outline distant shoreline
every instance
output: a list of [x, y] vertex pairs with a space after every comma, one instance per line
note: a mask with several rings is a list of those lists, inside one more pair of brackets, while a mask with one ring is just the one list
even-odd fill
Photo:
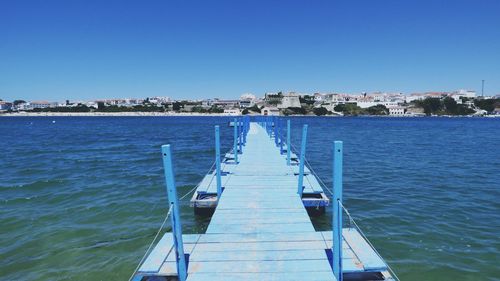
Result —
[[[162, 117], [204, 117], [240, 117], [246, 115], [232, 115], [221, 113], [195, 113], [183, 112], [179, 113], [173, 112], [20, 112], [14, 113], [0, 113], [0, 117], [149, 117], [153, 116]], [[345, 117], [374, 117], [397, 118], [410, 118], [433, 117], [464, 118], [464, 117], [473, 118], [481, 117], [494, 118], [500, 118], [500, 115], [487, 115], [483, 116], [463, 115], [420, 116], [400, 116], [378, 115], [348, 115], [344, 116], [336, 115], [325, 115], [321, 116], [311, 115], [290, 115], [287, 117], [330, 117], [334, 118]], [[257, 114], [248, 114], [248, 116], [264, 116]], [[280, 117], [286, 117], [285, 115]]]
[[23, 112], [19, 113], [7, 113], [1, 114], [0, 112], [0, 117], [67, 117], [96, 117], [107, 116], [111, 117], [144, 116], [218, 116], [232, 116], [227, 114], [219, 113], [182, 113], [160, 112]]

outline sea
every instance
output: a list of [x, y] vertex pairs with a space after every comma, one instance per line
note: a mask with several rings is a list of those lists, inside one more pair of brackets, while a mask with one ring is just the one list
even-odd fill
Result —
[[[232, 143], [232, 128], [228, 127], [229, 117], [0, 117], [0, 280], [128, 280], [154, 237], [168, 210], [160, 147], [164, 144], [172, 144], [179, 197], [186, 194], [201, 180], [214, 161], [214, 125], [221, 125], [222, 150], [229, 150]], [[451, 280], [500, 280], [500, 119], [486, 118], [461, 118], [291, 117], [293, 145], [300, 145], [302, 124], [309, 125], [306, 157], [311, 167], [329, 188], [332, 184], [332, 145], [335, 140], [344, 141], [344, 204], [356, 222], [401, 280]], [[183, 233], [204, 233], [210, 219], [194, 215], [187, 196], [181, 203]], [[312, 219], [317, 230], [329, 230], [331, 226], [331, 210], [323, 216]]]

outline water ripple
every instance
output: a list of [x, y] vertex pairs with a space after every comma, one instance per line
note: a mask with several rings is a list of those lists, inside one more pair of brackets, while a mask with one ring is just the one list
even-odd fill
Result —
[[[214, 155], [213, 125], [221, 125], [222, 148], [225, 152], [232, 144], [232, 129], [226, 126], [229, 118], [99, 117], [61, 117], [52, 125], [53, 118], [20, 117], [1, 119], [2, 143], [0, 193], [0, 279], [45, 280], [122, 280], [128, 277], [149, 244], [167, 211], [160, 145], [172, 143], [179, 193], [184, 194], [199, 182], [212, 163]], [[312, 166], [327, 185], [331, 187], [331, 145], [334, 140], [344, 140], [344, 192], [345, 204], [380, 252], [390, 263], [403, 280], [499, 280], [500, 184], [500, 124], [499, 120], [472, 118], [408, 118], [398, 119], [376, 118], [292, 118], [292, 142], [299, 145], [301, 124], [309, 123], [307, 156]], [[186, 198], [180, 206], [185, 233], [203, 233], [210, 219], [194, 216]], [[331, 213], [329, 209], [326, 215], [313, 220], [317, 230], [330, 229]]]

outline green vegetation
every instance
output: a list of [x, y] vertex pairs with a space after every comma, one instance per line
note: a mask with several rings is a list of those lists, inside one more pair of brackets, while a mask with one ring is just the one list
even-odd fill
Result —
[[337, 112], [341, 112], [345, 115], [354, 115], [354, 116], [362, 114], [363, 110], [363, 109], [358, 106], [354, 103], [350, 103], [346, 104], [339, 104], [333, 108]]
[[313, 105], [315, 102], [314, 96], [306, 95], [302, 96], [299, 96], [300, 103], [303, 104], [309, 105]]
[[454, 99], [450, 97], [446, 97], [443, 101], [444, 108], [446, 113], [450, 115], [464, 115], [473, 114], [475, 111], [462, 104], [458, 104]]
[[350, 115], [354, 116], [359, 115], [388, 115], [389, 113], [388, 109], [383, 105], [378, 105], [367, 108], [364, 109], [358, 106], [354, 103], [349, 103], [345, 104], [339, 104], [333, 108], [337, 112], [341, 112], [345, 115]]
[[366, 109], [365, 111], [366, 113], [364, 114], [373, 115], [388, 115], [389, 113], [389, 111], [387, 107], [383, 105], [379, 104], [379, 105], [372, 106]]
[[323, 107], [318, 107], [320, 108], [315, 108], [313, 109], [313, 113], [318, 116], [321, 116], [326, 115], [330, 113], [327, 109]]
[[26, 101], [22, 100], [14, 100], [13, 103], [14, 106], [18, 106], [17, 105], [26, 103]]
[[285, 116], [292, 115], [306, 115], [308, 113], [305, 108], [301, 107], [290, 107], [282, 111]]
[[500, 99], [478, 99], [474, 100], [474, 105], [477, 107], [490, 113], [496, 109], [494, 108], [499, 108], [500, 106]]
[[425, 114], [429, 116], [430, 115], [466, 115], [471, 114], [475, 112], [473, 109], [469, 108], [465, 105], [457, 103], [453, 98], [449, 97], [445, 97], [444, 99], [436, 98], [427, 98], [421, 101], [414, 101], [413, 103], [418, 107], [423, 108]]
[[165, 112], [166, 108], [162, 106], [161, 107], [149, 105], [143, 105], [145, 104], [128, 107], [113, 105], [109, 106], [103, 105], [105, 104], [98, 103], [98, 108], [95, 112]]
[[79, 104], [79, 105], [72, 107], [62, 107], [42, 108], [37, 108], [33, 109], [33, 112], [69, 112], [67, 113], [76, 112], [91, 112], [93, 108], [88, 107], [85, 105]]
[[436, 114], [436, 113], [441, 111], [442, 109], [441, 99], [437, 98], [427, 98], [422, 101], [415, 101], [416, 106], [423, 108], [426, 115]]
[[282, 92], [278, 92], [277, 94], [267, 94], [266, 97], [266, 103], [273, 106], [278, 105], [280, 103], [283, 96]]
[[[132, 106], [114, 105], [108, 105], [103, 102], [98, 102], [96, 108], [81, 104], [68, 106], [41, 108], [34, 109], [33, 112], [108, 112], [112, 113], [123, 112], [165, 112], [169, 111], [180, 112], [187, 112], [211, 114], [212, 113], [224, 113], [224, 108], [216, 106], [206, 107], [199, 101], [176, 101], [172, 103], [164, 103], [160, 104], [152, 103], [147, 99], [141, 104]], [[490, 113], [494, 112], [496, 108], [500, 108], [500, 98], [493, 99], [471, 98], [462, 98], [458, 102], [450, 96], [434, 98], [429, 97], [423, 100], [417, 100], [407, 104], [412, 112], [416, 113], [423, 112], [427, 115], [456, 115], [460, 116], [473, 114], [480, 109]], [[361, 108], [354, 102], [349, 102], [344, 104], [339, 104], [334, 107], [334, 112], [340, 112], [347, 116], [367, 115], [378, 116], [389, 115], [389, 109], [385, 106], [381, 104], [367, 108]], [[322, 116], [332, 114], [326, 107], [314, 107], [314, 96], [306, 95], [300, 98], [301, 106], [282, 109], [280, 111], [282, 115], [311, 115]], [[242, 114], [260, 114], [264, 106], [260, 106], [256, 105], [243, 109]], [[282, 98], [282, 92], [276, 94], [267, 95], [268, 103], [274, 103]], [[15, 100], [12, 104], [17, 105], [25, 103], [25, 100]]]
[[191, 112], [202, 113], [223, 113], [224, 111], [224, 109], [216, 107], [217, 106], [212, 106], [209, 108], [205, 108], [201, 106], [194, 106], [193, 108], [192, 106]]
[[172, 106], [172, 109], [175, 111], [179, 111], [180, 109], [184, 107], [184, 105], [182, 103], [178, 102], [174, 102]]

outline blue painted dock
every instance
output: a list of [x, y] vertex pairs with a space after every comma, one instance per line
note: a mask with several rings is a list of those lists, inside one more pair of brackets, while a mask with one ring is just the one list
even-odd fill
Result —
[[[256, 123], [251, 123], [248, 134], [248, 140], [245, 145], [244, 154], [240, 156], [241, 161], [236, 166], [232, 152], [226, 154], [222, 163], [222, 186], [231, 188], [231, 193], [224, 196], [232, 196], [235, 205], [247, 191], [251, 194], [257, 194], [256, 203], [260, 199], [264, 201], [272, 195], [297, 198], [296, 190], [299, 173], [298, 156], [290, 151], [291, 165], [287, 165], [286, 160], [287, 145], [283, 142], [283, 150], [277, 148], [274, 141], [270, 138], [265, 129]], [[218, 205], [217, 194], [216, 169], [206, 175], [199, 184], [196, 191], [191, 199], [191, 206], [197, 209], [212, 209]], [[318, 209], [328, 206], [329, 201], [316, 177], [309, 170], [305, 165], [303, 182], [304, 188], [302, 199], [304, 206], [313, 209]], [[248, 188], [250, 184], [254, 186]], [[283, 187], [285, 192], [281, 192]], [[220, 203], [230, 200], [225, 200]]]
[[[135, 280], [167, 280], [179, 278], [191, 281], [230, 280], [336, 280], [344, 278], [351, 280], [394, 280], [389, 271], [386, 263], [356, 228], [342, 228], [341, 276], [335, 275], [332, 258], [339, 249], [334, 249], [334, 231], [316, 231], [306, 209], [316, 203], [316, 208], [325, 207], [330, 203], [316, 177], [303, 165], [303, 194], [299, 196], [298, 187], [300, 165], [287, 164], [287, 157], [300, 158], [290, 152], [273, 138], [279, 135], [260, 123], [248, 123], [245, 133], [245, 139], [239, 138], [232, 153], [226, 154], [221, 161], [219, 196], [217, 185], [217, 169], [205, 176], [192, 197], [191, 203], [194, 208], [215, 208], [210, 222], [205, 234], [181, 234], [182, 239], [171, 233], [167, 233], [163, 236], [140, 266], [135, 275]], [[179, 257], [183, 251], [187, 259], [183, 265]], [[188, 277], [179, 276], [178, 272], [184, 270]], [[237, 161], [233, 151], [238, 151]]]

